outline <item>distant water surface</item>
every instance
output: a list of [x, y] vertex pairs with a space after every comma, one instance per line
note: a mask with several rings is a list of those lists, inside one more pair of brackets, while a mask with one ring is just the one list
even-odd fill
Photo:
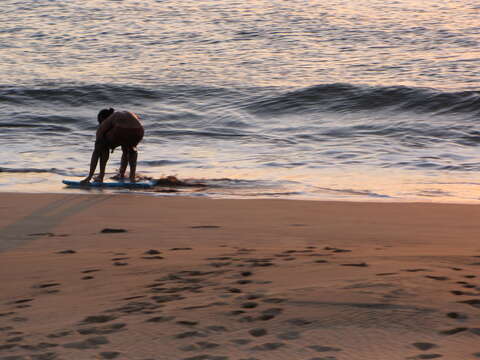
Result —
[[[479, 162], [478, 158], [480, 99], [478, 71], [480, 64], [478, 13], [480, 6], [477, 1], [408, 1], [368, 0], [360, 2], [335, 0], [317, 1], [144, 0], [24, 1], [3, 0], [0, 10], [0, 142], [3, 155], [0, 159], [0, 191], [68, 191], [61, 186], [60, 179], [85, 177], [93, 144], [97, 111], [107, 106], [139, 113], [147, 133], [140, 147], [139, 172], [148, 176], [173, 175], [206, 183], [206, 188], [184, 191], [179, 194], [219, 197], [267, 197], [323, 199], [477, 202], [480, 198]], [[119, 163], [120, 150], [112, 154], [108, 170], [113, 174]]]

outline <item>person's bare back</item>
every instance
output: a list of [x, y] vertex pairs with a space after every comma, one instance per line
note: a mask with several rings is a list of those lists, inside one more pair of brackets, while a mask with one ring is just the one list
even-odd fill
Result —
[[144, 135], [144, 129], [137, 115], [131, 112], [125, 111], [114, 111], [113, 108], [101, 110], [98, 115], [98, 120], [99, 124], [96, 134], [95, 148], [92, 155], [89, 175], [81, 182], [89, 182], [93, 176], [100, 157], [100, 173], [94, 181], [102, 182], [105, 174], [105, 169], [109, 156], [109, 150], [113, 151], [118, 146], [122, 146], [122, 158], [119, 173], [115, 178], [124, 178], [127, 166], [130, 165], [130, 181], [134, 183], [135, 179], [137, 158], [137, 151], [136, 146], [142, 139]]

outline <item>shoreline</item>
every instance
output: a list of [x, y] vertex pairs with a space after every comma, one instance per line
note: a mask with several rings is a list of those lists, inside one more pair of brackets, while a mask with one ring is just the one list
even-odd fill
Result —
[[[201, 187], [190, 186], [180, 187], [157, 186], [149, 190], [156, 196], [158, 194], [168, 196], [183, 196], [236, 199], [282, 199], [328, 201], [407, 202], [420, 202], [480, 204], [480, 183], [476, 181], [473, 173], [461, 173], [455, 174], [407, 171], [389, 171], [366, 167], [358, 169], [327, 170], [306, 174], [285, 171], [272, 176], [266, 172], [252, 171], [248, 173], [233, 174], [227, 171], [219, 174], [210, 172], [206, 170], [196, 173], [195, 177], [191, 177], [191, 172], [171, 170], [174, 176], [190, 185], [201, 183]], [[63, 194], [82, 193], [84, 190], [63, 187], [62, 180], [69, 178], [78, 180], [82, 178], [55, 174], [25, 174], [19, 177], [16, 173], [0, 173], [0, 189], [2, 193], [58, 193]], [[163, 178], [168, 175], [159, 176], [146, 172], [145, 176], [155, 178]], [[90, 193], [107, 193], [107, 190], [94, 191]]]
[[167, 191], [150, 192], [142, 190], [131, 190], [127, 189], [121, 190], [114, 190], [97, 188], [93, 189], [85, 189], [73, 188], [71, 189], [65, 189], [57, 191], [0, 191], [0, 196], [13, 194], [20, 195], [51, 195], [55, 196], [66, 195], [107, 196], [142, 196], [156, 198], [174, 198], [197, 199], [224, 200], [241, 200], [245, 201], [270, 200], [310, 202], [357, 203], [399, 204], [434, 204], [467, 205], [480, 205], [480, 198], [477, 200], [461, 200], [457, 199], [453, 200], [440, 200], [433, 198], [430, 202], [426, 199], [414, 199], [386, 197], [361, 198], [347, 197], [343, 198], [333, 197], [318, 198], [287, 196], [289, 197], [277, 196], [258, 196], [252, 195], [248, 196], [234, 195], [209, 195], [186, 193], [178, 193]]
[[0, 193], [0, 321], [0, 357], [17, 356], [21, 359], [183, 359], [276, 359], [282, 356], [309, 360], [319, 358], [345, 360], [366, 359], [445, 358], [457, 360], [478, 357], [479, 347], [480, 246], [478, 242], [480, 206], [461, 204], [358, 202], [332, 201], [293, 201], [278, 199], [245, 200], [124, 195], [34, 194]]

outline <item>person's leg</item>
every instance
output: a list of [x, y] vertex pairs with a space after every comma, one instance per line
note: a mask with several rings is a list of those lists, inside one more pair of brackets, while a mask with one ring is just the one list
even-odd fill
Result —
[[106, 165], [108, 161], [109, 157], [109, 149], [107, 146], [103, 146], [100, 150], [99, 148], [100, 154], [100, 173], [94, 180], [94, 181], [99, 182], [103, 182], [103, 181], [105, 174]]
[[136, 171], [137, 157], [138, 155], [136, 147], [129, 147], [128, 150], [128, 160], [130, 168], [130, 180], [131, 182], [135, 182]]
[[122, 146], [122, 154], [121, 163], [119, 171], [119, 177], [120, 179], [125, 177], [126, 168], [127, 168], [129, 160], [129, 150], [127, 146]]

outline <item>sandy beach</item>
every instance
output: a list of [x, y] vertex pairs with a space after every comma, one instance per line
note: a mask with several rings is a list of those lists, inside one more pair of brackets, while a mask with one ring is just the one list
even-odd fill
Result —
[[480, 358], [480, 224], [480, 206], [424, 203], [374, 203], [266, 200], [224, 200], [132, 195], [91, 195], [9, 194], [0, 194], [0, 359], [85, 359], [226, 360], [299, 359], [303, 360], [468, 359]]

